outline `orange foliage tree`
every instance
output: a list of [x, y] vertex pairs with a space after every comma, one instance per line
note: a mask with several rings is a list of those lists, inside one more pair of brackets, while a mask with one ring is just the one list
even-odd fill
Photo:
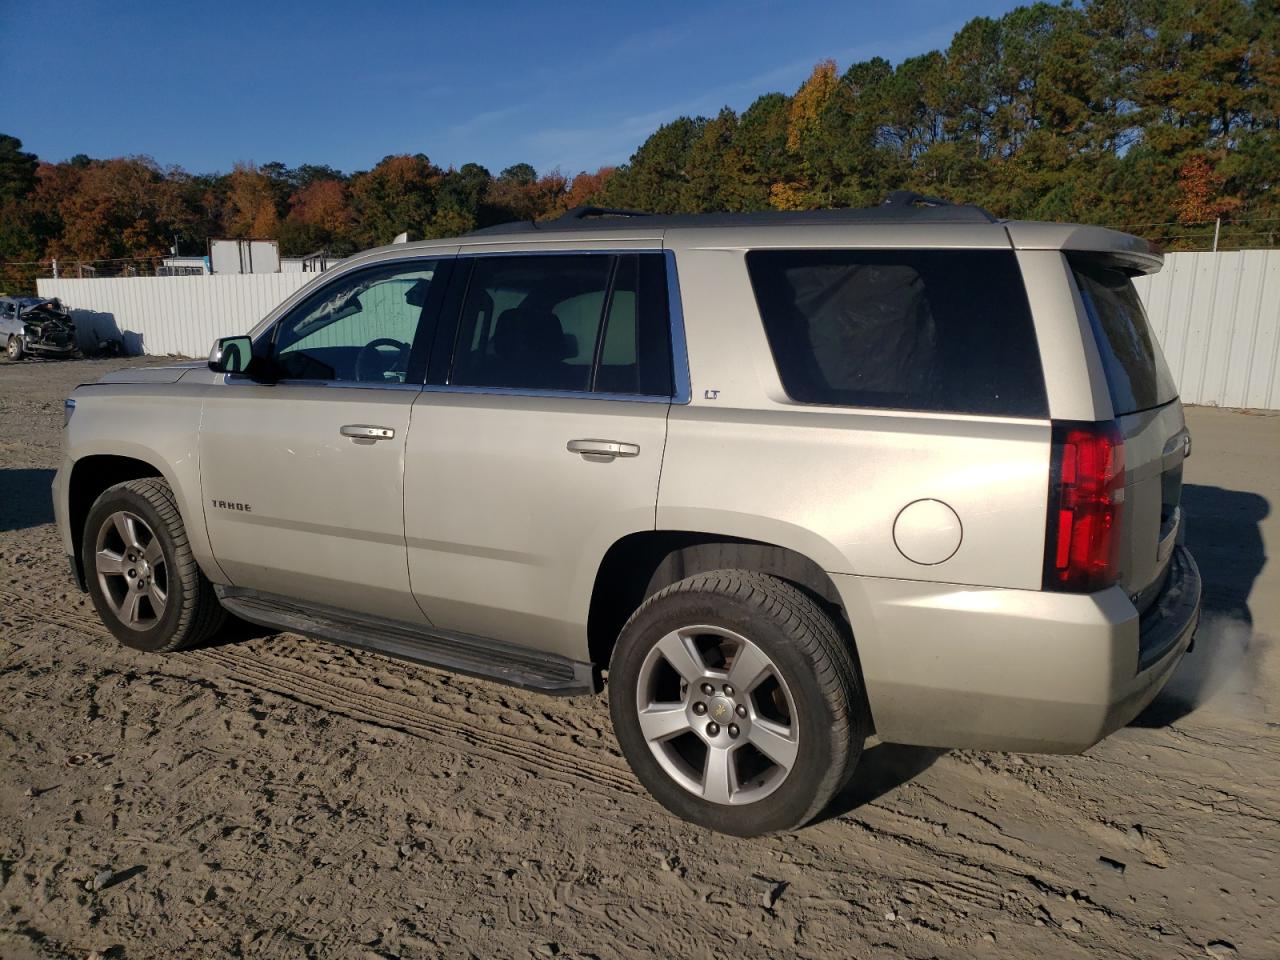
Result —
[[273, 182], [253, 164], [236, 164], [228, 178], [228, 199], [227, 218], [224, 225], [228, 234], [233, 237], [250, 237], [262, 239], [275, 239], [279, 228], [279, 215], [276, 204], [276, 192]]
[[1188, 159], [1179, 170], [1178, 184], [1177, 213], [1179, 222], [1186, 224], [1207, 223], [1239, 206], [1239, 199], [1221, 194], [1226, 179], [1213, 168], [1205, 156], [1198, 154]]

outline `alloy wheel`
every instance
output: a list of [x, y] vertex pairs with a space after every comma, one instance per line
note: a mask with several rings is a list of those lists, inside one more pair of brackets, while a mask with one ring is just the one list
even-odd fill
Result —
[[139, 631], [152, 629], [163, 616], [168, 601], [169, 587], [168, 567], [161, 542], [152, 529], [140, 516], [127, 511], [118, 511], [111, 514], [101, 526], [96, 539], [94, 563], [100, 589], [109, 607], [121, 624]]
[[667, 774], [689, 792], [710, 802], [733, 805], [757, 802], [775, 791], [783, 782], [798, 759], [799, 735], [795, 702], [780, 670], [762, 649], [746, 637], [720, 626], [696, 625], [668, 632], [649, 651], [638, 674], [636, 703], [640, 729], [652, 753]]

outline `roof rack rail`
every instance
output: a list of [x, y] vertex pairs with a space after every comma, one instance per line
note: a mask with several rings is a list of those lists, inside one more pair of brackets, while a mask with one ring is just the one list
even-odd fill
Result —
[[881, 206], [886, 207], [951, 207], [956, 205], [951, 201], [936, 197], [921, 194], [917, 192], [908, 190], [896, 190], [889, 193]]
[[587, 205], [582, 205], [570, 209], [555, 220], [559, 222], [581, 220], [606, 217], [640, 217], [651, 216], [646, 212]]

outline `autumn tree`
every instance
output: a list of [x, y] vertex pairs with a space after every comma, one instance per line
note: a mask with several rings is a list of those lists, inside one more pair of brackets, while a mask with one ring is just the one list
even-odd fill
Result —
[[806, 140], [818, 132], [821, 115], [835, 90], [837, 82], [835, 61], [828, 59], [817, 64], [808, 79], [804, 82], [791, 100], [788, 111], [787, 149], [794, 153], [801, 153]]
[[497, 178], [490, 183], [485, 195], [485, 205], [496, 222], [507, 221], [536, 220], [554, 212], [563, 210], [562, 200], [567, 187], [567, 179], [556, 170], [539, 178], [532, 165], [521, 163], [504, 169]]
[[417, 239], [427, 235], [435, 207], [436, 191], [442, 178], [440, 170], [423, 154], [387, 156], [370, 171], [352, 176], [350, 193], [355, 219], [355, 239], [364, 248], [390, 243], [398, 234], [406, 232]]
[[1198, 224], [1212, 221], [1238, 206], [1239, 200], [1222, 194], [1225, 177], [1218, 173], [1206, 157], [1199, 153], [1188, 159], [1179, 169], [1177, 209], [1178, 221], [1184, 224]]
[[64, 182], [60, 186], [69, 187], [57, 201], [58, 214], [63, 224], [61, 235], [51, 248], [59, 254], [82, 260], [155, 257], [167, 254], [175, 232], [183, 230], [189, 216], [174, 182], [148, 157], [135, 157], [92, 162], [74, 177], [74, 184]]
[[616, 167], [604, 166], [593, 172], [582, 171], [573, 177], [564, 196], [565, 210], [581, 206], [600, 205], [603, 201], [603, 196], [607, 183], [616, 171]]
[[231, 237], [246, 237], [260, 239], [275, 239], [279, 225], [279, 212], [277, 206], [277, 189], [270, 176], [251, 163], [235, 164], [227, 182], [228, 200], [224, 224], [227, 235]]
[[298, 256], [325, 248], [338, 255], [351, 252], [355, 246], [348, 241], [354, 217], [348, 201], [346, 185], [341, 179], [310, 179], [289, 197], [289, 213], [280, 227], [279, 236], [282, 254]]
[[334, 235], [342, 234], [350, 225], [353, 216], [347, 202], [347, 192], [344, 182], [334, 179], [313, 180], [291, 197], [289, 217], [318, 227]]

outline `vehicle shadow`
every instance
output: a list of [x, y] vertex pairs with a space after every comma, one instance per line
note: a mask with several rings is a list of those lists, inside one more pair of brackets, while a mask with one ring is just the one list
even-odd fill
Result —
[[850, 782], [812, 822], [816, 823], [837, 818], [874, 801], [912, 780], [930, 768], [936, 760], [951, 751], [944, 749], [879, 742], [864, 751]]
[[78, 342], [82, 350], [89, 354], [97, 353], [101, 343], [115, 341], [122, 355], [135, 356], [144, 354], [142, 333], [130, 330], [121, 330], [114, 313], [67, 307], [68, 311], [76, 325]]
[[229, 646], [233, 646], [276, 634], [282, 631], [259, 626], [229, 615], [223, 625], [216, 633], [188, 649], [193, 650], [206, 650]]
[[54, 522], [51, 486], [55, 470], [46, 469], [0, 468], [0, 532], [16, 531]]
[[1271, 513], [1268, 500], [1258, 494], [1190, 483], [1182, 488], [1181, 506], [1187, 519], [1187, 543], [1199, 566], [1202, 578], [1202, 618], [1193, 651], [1185, 657], [1158, 697], [1131, 724], [1148, 728], [1168, 726], [1195, 710], [1259, 654], [1262, 640], [1255, 635], [1248, 600], [1267, 558], [1259, 524]]

